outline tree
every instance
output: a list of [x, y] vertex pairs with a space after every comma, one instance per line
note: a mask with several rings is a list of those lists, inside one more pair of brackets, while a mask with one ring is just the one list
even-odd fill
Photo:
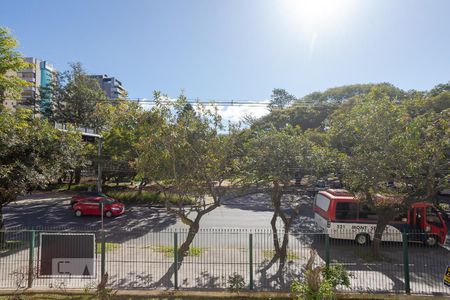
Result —
[[[332, 144], [342, 152], [342, 169], [345, 185], [376, 212], [378, 216], [373, 245], [374, 255], [379, 257], [380, 253], [379, 248], [383, 233], [389, 222], [403, 211], [412, 203], [420, 200], [431, 199], [440, 183], [438, 168], [446, 158], [446, 146], [448, 150], [448, 113], [442, 112], [438, 114], [428, 112], [420, 116], [412, 117], [407, 111], [412, 102], [399, 102], [378, 89], [373, 89], [369, 94], [356, 100], [353, 106], [340, 108], [331, 118], [331, 127], [329, 132], [332, 137]], [[387, 182], [394, 182], [394, 185], [388, 185]]]
[[[283, 272], [286, 264], [289, 233], [293, 222], [300, 212], [300, 205], [293, 199], [285, 196], [292, 180], [297, 176], [326, 172], [326, 165], [330, 156], [326, 156], [319, 147], [307, 139], [300, 129], [288, 126], [280, 130], [273, 128], [269, 130], [260, 130], [252, 133], [245, 145], [245, 156], [240, 164], [243, 172], [240, 176], [248, 183], [253, 183], [265, 188], [266, 192], [270, 194], [270, 200], [274, 211], [271, 222], [275, 254], [267, 266], [261, 270], [266, 272], [275, 262], [279, 261], [279, 270], [270, 280], [278, 280], [283, 287], [284, 283]], [[283, 226], [281, 231], [277, 226], [277, 219], [282, 220]]]
[[95, 118], [94, 112], [103, 107], [96, 105], [108, 99], [98, 83], [95, 79], [88, 77], [81, 64], [78, 62], [70, 64], [71, 69], [62, 73], [57, 73], [50, 87], [52, 100], [54, 104], [53, 111], [53, 119], [58, 122], [72, 124], [77, 127], [80, 126], [96, 129], [100, 129], [103, 124], [98, 122]]
[[291, 104], [296, 98], [292, 95], [288, 93], [285, 89], [273, 89], [271, 97], [271, 100], [268, 107], [270, 111], [281, 109], [283, 109]]
[[15, 38], [11, 36], [9, 30], [3, 27], [0, 27], [0, 105], [7, 99], [20, 99], [22, 90], [22, 87], [28, 86], [28, 82], [18, 77], [16, 73], [18, 71], [27, 68], [29, 64], [24, 61], [21, 54], [13, 49], [17, 47], [17, 42]]
[[[19, 109], [15, 112], [4, 110], [0, 112], [0, 233], [5, 231], [2, 210], [9, 203], [16, 200], [17, 196], [23, 194], [31, 188], [42, 187], [61, 176], [62, 172], [73, 167], [74, 162], [72, 158], [83, 148], [80, 144], [81, 136], [77, 134], [58, 131], [47, 121], [33, 118], [30, 109]], [[4, 242], [4, 234], [0, 234], [0, 244]]]
[[444, 92], [450, 92], [450, 81], [447, 83], [443, 84], [439, 84], [437, 85], [432, 89], [428, 92], [428, 96], [432, 97], [435, 96], [436, 96]]
[[323, 92], [314, 92], [294, 101], [291, 106], [273, 110], [267, 115], [252, 123], [252, 127], [255, 128], [269, 129], [272, 125], [276, 128], [282, 128], [288, 125], [294, 126], [299, 126], [304, 130], [317, 128], [322, 130], [326, 128], [329, 116], [339, 107], [343, 105], [351, 106], [354, 102], [355, 97], [366, 95], [375, 87], [387, 93], [390, 97], [399, 101], [403, 100], [406, 96], [405, 92], [388, 83], [381, 83], [379, 84], [361, 84], [349, 85], [328, 89]]
[[[104, 166], [103, 172], [104, 178], [115, 178], [117, 183], [125, 177], [133, 177], [136, 175], [135, 160], [139, 155], [138, 146], [140, 139], [148, 133], [145, 129], [148, 112], [144, 112], [141, 106], [135, 103], [119, 102], [116, 106], [112, 106], [111, 117], [108, 128], [101, 133], [104, 137], [103, 150], [103, 155], [109, 159], [108, 166]], [[143, 182], [140, 186], [141, 188], [144, 184]]]
[[[140, 153], [137, 162], [137, 168], [141, 176], [156, 184], [166, 200], [166, 207], [168, 212], [180, 218], [189, 228], [186, 239], [178, 250], [179, 264], [171, 266], [167, 273], [154, 285], [159, 285], [170, 280], [175, 269], [180, 267], [188, 250], [200, 228], [200, 222], [203, 216], [217, 208], [221, 203], [224, 193], [223, 182], [231, 178], [233, 173], [232, 163], [231, 163], [234, 151], [233, 140], [229, 135], [220, 135], [222, 129], [221, 120], [216, 108], [212, 110], [198, 104], [194, 109], [186, 109], [187, 103], [185, 96], [180, 96], [176, 102], [172, 103], [158, 93], [155, 93], [156, 106], [151, 110], [151, 134], [141, 140], [139, 149]], [[174, 199], [179, 204], [175, 205], [169, 199]]]

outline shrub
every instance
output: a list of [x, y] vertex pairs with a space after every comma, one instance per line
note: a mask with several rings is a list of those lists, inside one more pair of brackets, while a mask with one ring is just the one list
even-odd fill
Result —
[[291, 289], [294, 299], [319, 300], [330, 300], [335, 298], [335, 290], [337, 286], [342, 285], [347, 287], [350, 285], [349, 276], [347, 272], [343, 266], [339, 264], [334, 265], [327, 268], [322, 266], [313, 267], [316, 255], [316, 251], [311, 250], [309, 259], [305, 267], [305, 277], [303, 281], [294, 280], [292, 284]]
[[243, 276], [235, 272], [233, 274], [228, 277], [228, 282], [227, 280], [228, 285], [228, 289], [233, 292], [235, 291], [239, 292], [238, 291], [245, 287], [245, 282]]

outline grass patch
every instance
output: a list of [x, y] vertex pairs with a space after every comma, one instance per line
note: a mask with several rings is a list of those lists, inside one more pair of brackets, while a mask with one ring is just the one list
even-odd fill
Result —
[[111, 191], [107, 193], [110, 197], [118, 199], [125, 203], [134, 203], [157, 204], [163, 204], [167, 200], [171, 203], [175, 204], [179, 204], [180, 200], [184, 204], [192, 204], [193, 200], [188, 198], [181, 200], [174, 195], [169, 194], [165, 196], [161, 193], [156, 192], [142, 191], [139, 195], [139, 191]]
[[[273, 257], [275, 254], [275, 250], [263, 250], [262, 252], [262, 256], [269, 259]], [[287, 255], [287, 259], [290, 260], [296, 260], [301, 258], [295, 253], [291, 250], [288, 250]]]
[[6, 241], [6, 242], [4, 245], [0, 245], [0, 251], [11, 251], [24, 249], [27, 246], [25, 242], [20, 240], [11, 240], [10, 241]]
[[[96, 189], [96, 185], [94, 184], [81, 183], [79, 184], [72, 184], [70, 190], [73, 191], [88, 191], [89, 189], [94, 190]], [[49, 184], [45, 190], [50, 191], [64, 191], [68, 190], [69, 185], [68, 183], [56, 184]]]
[[[153, 251], [161, 253], [164, 253], [166, 257], [173, 257], [174, 255], [174, 247], [172, 246], [151, 246], [145, 248], [151, 248]], [[203, 249], [199, 247], [189, 247], [189, 249], [187, 255], [188, 256], [200, 256], [203, 251]]]
[[370, 249], [360, 249], [356, 251], [353, 252], [355, 256], [359, 257], [360, 258], [364, 261], [368, 263], [373, 262], [383, 262], [392, 263], [392, 259], [385, 255], [381, 253], [379, 257], [376, 257], [373, 253], [372, 249], [368, 248]]
[[[106, 242], [105, 245], [105, 252], [108, 252], [116, 249], [119, 248], [119, 244], [118, 243], [114, 243]], [[101, 243], [99, 242], [97, 243], [96, 244], [96, 252], [97, 254], [101, 254]]]

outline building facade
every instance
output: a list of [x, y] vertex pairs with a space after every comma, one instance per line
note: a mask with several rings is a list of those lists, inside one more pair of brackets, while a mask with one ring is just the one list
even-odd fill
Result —
[[127, 97], [127, 93], [125, 89], [120, 81], [114, 77], [110, 77], [106, 75], [90, 75], [89, 77], [97, 80], [100, 86], [105, 93], [108, 98], [111, 99], [124, 99]]
[[28, 57], [23, 60], [29, 63], [29, 67], [17, 72], [17, 76], [28, 82], [30, 86], [23, 87], [22, 95], [20, 100], [7, 100], [4, 102], [5, 106], [11, 109], [15, 109], [18, 106], [23, 106], [32, 108], [37, 113], [42, 113], [51, 108], [52, 100], [50, 90], [52, 81], [56, 73], [55, 69], [48, 61], [44, 61], [33, 57]]

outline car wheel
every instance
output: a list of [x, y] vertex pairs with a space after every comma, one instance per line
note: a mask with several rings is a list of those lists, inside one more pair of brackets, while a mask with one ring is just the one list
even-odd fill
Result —
[[432, 235], [428, 236], [427, 235], [425, 242], [424, 242], [426, 246], [433, 247], [435, 247], [437, 245], [438, 241], [436, 236]]
[[107, 211], [105, 214], [105, 216], [109, 218], [112, 217], [112, 212], [111, 211]]
[[75, 212], [75, 216], [80, 217], [83, 215], [81, 210], [76, 210]]
[[370, 237], [366, 234], [358, 234], [355, 239], [355, 242], [356, 240], [357, 244], [362, 245], [367, 245], [369, 243], [370, 239]]

